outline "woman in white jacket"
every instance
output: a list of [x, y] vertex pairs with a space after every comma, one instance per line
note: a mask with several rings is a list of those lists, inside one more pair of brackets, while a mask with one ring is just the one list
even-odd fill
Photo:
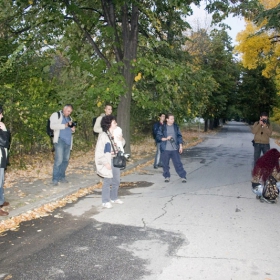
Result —
[[[107, 115], [102, 118], [101, 125], [103, 132], [99, 134], [96, 146], [95, 153], [95, 161], [97, 173], [100, 176], [104, 178], [103, 182], [102, 191], [102, 206], [105, 208], [112, 208], [112, 203], [122, 204], [123, 202], [118, 197], [118, 191], [120, 183], [120, 169], [113, 166], [112, 158], [116, 155], [119, 150], [118, 146], [115, 142], [114, 137], [114, 131], [117, 127], [117, 123], [115, 117], [111, 115]], [[122, 142], [123, 147], [126, 141], [122, 138], [117, 140]], [[115, 145], [113, 150], [112, 145]]]

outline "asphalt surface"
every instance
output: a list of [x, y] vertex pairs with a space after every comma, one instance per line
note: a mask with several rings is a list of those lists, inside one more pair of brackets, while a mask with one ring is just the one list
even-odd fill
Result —
[[[136, 171], [132, 174], [122, 177], [122, 181], [127, 187], [121, 188], [119, 194], [125, 204], [115, 206], [111, 209], [102, 209], [100, 189], [74, 203], [53, 212], [50, 216], [22, 223], [18, 232], [9, 232], [0, 238], [1, 255], [0, 260], [0, 279], [143, 279], [147, 280], [188, 279], [207, 279], [211, 280], [238, 279], [280, 279], [278, 266], [280, 254], [278, 242], [280, 223], [278, 218], [279, 204], [273, 205], [259, 202], [251, 191], [250, 176], [253, 159], [252, 135], [248, 126], [242, 123], [230, 122], [222, 128], [221, 132], [208, 138], [197, 146], [184, 151], [182, 160], [187, 171], [187, 183], [183, 184], [172, 166], [170, 183], [165, 183], [160, 169], [155, 170], [152, 165]], [[80, 187], [94, 184], [100, 178], [93, 176], [75, 179], [68, 188], [68, 193]], [[33, 205], [29, 204], [11, 211], [11, 216], [25, 211], [27, 206], [31, 208], [57, 196], [61, 197], [67, 193], [66, 186], [64, 191], [36, 200]], [[271, 148], [278, 147], [271, 139]]]

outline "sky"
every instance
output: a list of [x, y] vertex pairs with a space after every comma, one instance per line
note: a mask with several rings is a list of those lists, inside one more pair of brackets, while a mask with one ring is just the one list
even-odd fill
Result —
[[[203, 8], [203, 7], [199, 8], [196, 6], [192, 6], [193, 11], [193, 15], [190, 17], [188, 17], [189, 24], [195, 29], [199, 26], [199, 28], [203, 28], [210, 29], [211, 21], [211, 15], [207, 14], [207, 13]], [[237, 44], [236, 39], [236, 34], [245, 29], [245, 22], [242, 18], [229, 16], [230, 17], [225, 20], [224, 23], [228, 24], [231, 28], [231, 30], [228, 29], [227, 31], [229, 35], [232, 39], [233, 45]]]

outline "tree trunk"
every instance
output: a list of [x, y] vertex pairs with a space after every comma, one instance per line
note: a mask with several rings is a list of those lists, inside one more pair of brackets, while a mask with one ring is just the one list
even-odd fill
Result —
[[212, 119], [210, 119], [209, 128], [211, 130], [215, 129], [214, 128], [214, 120]]
[[204, 118], [204, 132], [207, 132], [208, 130], [208, 119], [206, 118]]
[[130, 113], [132, 94], [132, 90], [134, 78], [134, 74], [132, 65], [132, 61], [136, 59], [137, 55], [138, 35], [138, 20], [139, 14], [138, 7], [133, 5], [131, 15], [126, 4], [123, 7], [122, 23], [123, 33], [122, 31], [123, 39], [123, 64], [124, 62], [123, 71], [123, 75], [126, 83], [125, 94], [120, 97], [120, 101], [118, 105], [117, 114], [117, 118], [118, 124], [123, 130], [123, 135], [126, 141], [125, 151], [128, 153], [131, 153], [130, 140]]

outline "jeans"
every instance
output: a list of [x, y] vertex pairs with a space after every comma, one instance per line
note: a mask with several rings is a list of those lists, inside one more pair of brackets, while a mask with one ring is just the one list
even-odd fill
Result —
[[55, 157], [53, 169], [53, 182], [57, 182], [61, 180], [65, 179], [65, 172], [67, 168], [69, 162], [70, 154], [70, 145], [68, 145], [63, 141], [59, 138], [57, 143], [54, 144], [55, 148]]
[[0, 168], [0, 205], [1, 205], [5, 202], [4, 191], [4, 173], [5, 169], [4, 168]]
[[254, 167], [257, 161], [260, 157], [261, 155], [261, 151], [264, 155], [269, 149], [270, 151], [270, 144], [265, 144], [255, 143], [254, 148]]
[[171, 150], [166, 150], [161, 153], [161, 157], [163, 169], [163, 177], [168, 178], [166, 177], [170, 178], [170, 169], [169, 165], [170, 159], [172, 159], [173, 164], [178, 175], [182, 178], [186, 178], [186, 171], [185, 171], [182, 163], [180, 157], [178, 150], [174, 150], [170, 151]]
[[154, 162], [154, 166], [162, 166], [161, 159], [160, 144], [161, 143], [157, 143], [157, 149]]
[[[104, 178], [103, 182], [102, 191], [102, 203], [110, 202], [110, 200], [117, 200], [118, 198], [118, 191], [120, 183], [120, 168], [117, 168], [113, 166], [113, 162], [111, 162], [113, 177], [114, 178]], [[111, 188], [109, 187], [112, 186]]]

